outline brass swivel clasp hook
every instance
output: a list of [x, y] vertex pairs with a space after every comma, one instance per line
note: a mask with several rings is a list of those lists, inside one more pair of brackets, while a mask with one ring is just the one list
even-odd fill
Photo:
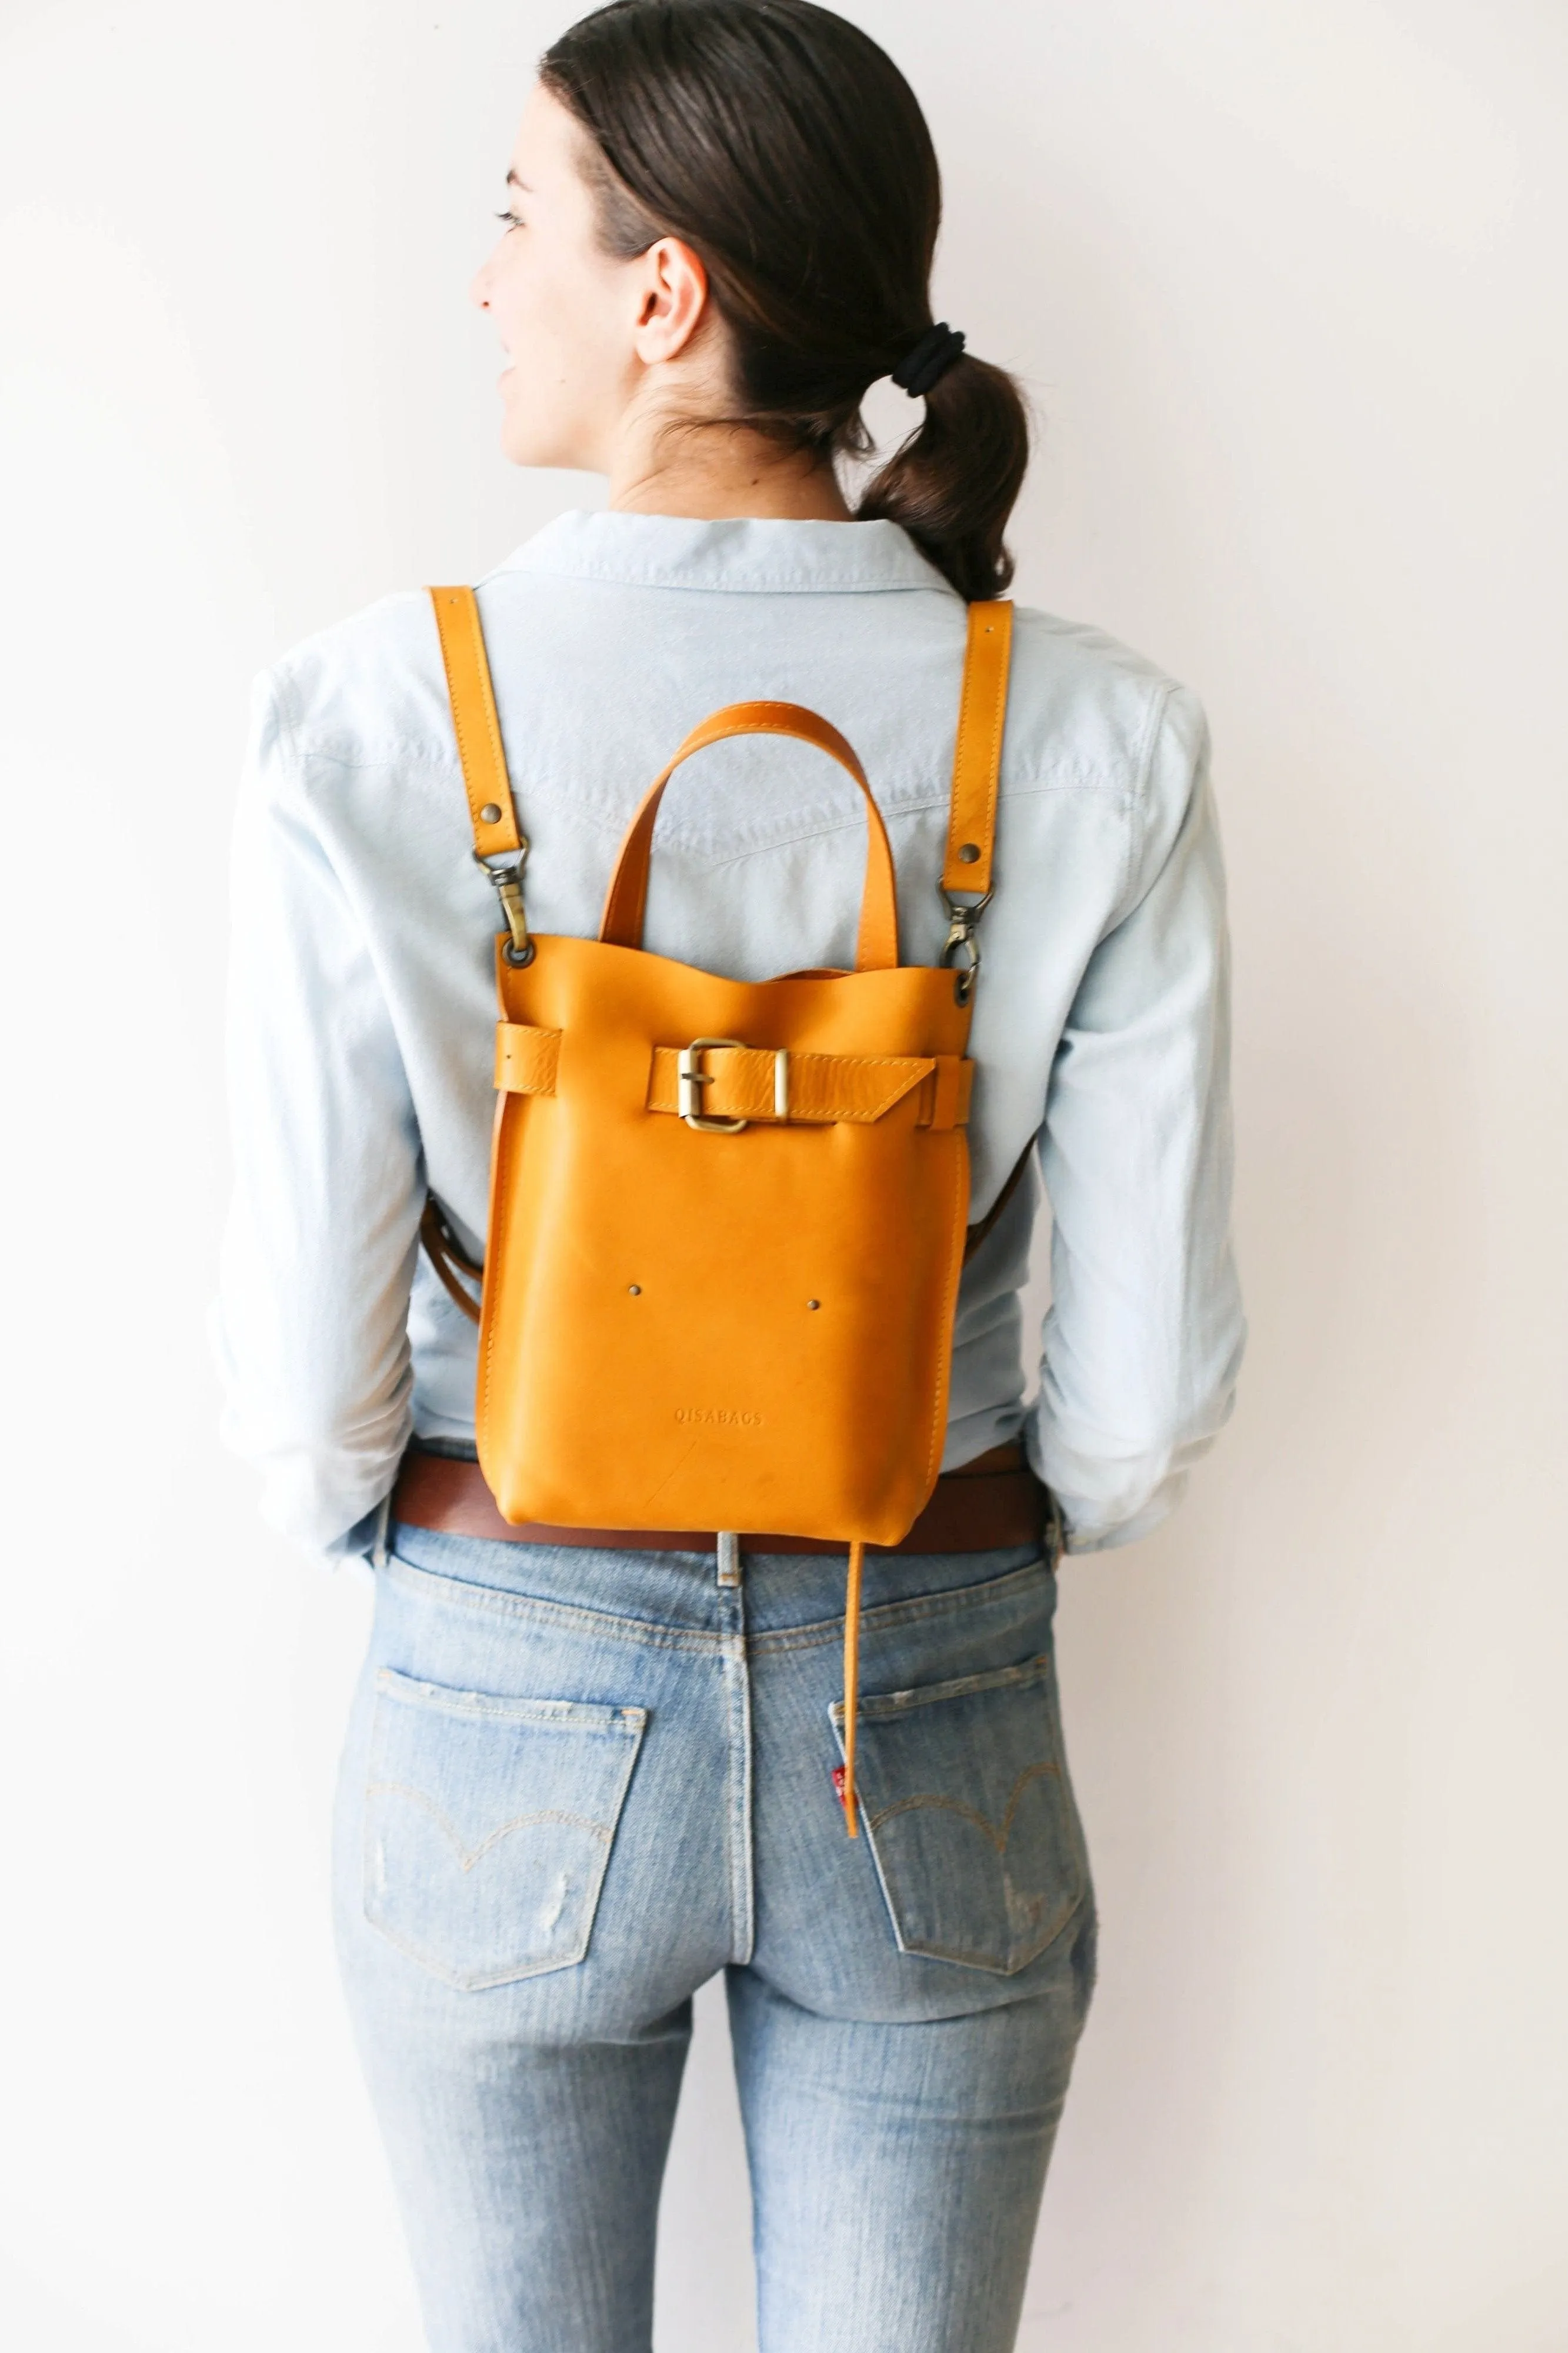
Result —
[[506, 857], [491, 860], [476, 850], [472, 853], [496, 891], [510, 935], [501, 951], [506, 963], [517, 969], [532, 963], [536, 950], [529, 932], [522, 896], [522, 875], [531, 847], [526, 837], [521, 837], [516, 859], [509, 863]]
[[949, 930], [939, 961], [941, 967], [955, 969], [954, 995], [959, 1005], [966, 1005], [972, 997], [982, 961], [976, 934], [978, 919], [994, 893], [991, 890], [966, 903], [952, 898], [940, 881], [937, 888], [948, 917]]

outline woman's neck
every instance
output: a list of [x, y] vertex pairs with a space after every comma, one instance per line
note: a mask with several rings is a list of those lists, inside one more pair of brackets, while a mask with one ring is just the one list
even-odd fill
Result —
[[607, 506], [612, 510], [703, 519], [741, 518], [848, 521], [853, 519], [831, 465], [802, 452], [784, 453], [755, 432], [709, 429], [668, 435], [663, 459], [652, 459], [647, 447], [627, 450], [611, 473]]

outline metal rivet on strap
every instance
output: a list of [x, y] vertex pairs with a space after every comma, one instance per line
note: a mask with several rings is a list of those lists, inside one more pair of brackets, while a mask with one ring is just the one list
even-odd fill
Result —
[[819, 1309], [821, 1303], [816, 1299], [809, 1299], [806, 1303], [807, 1310], [816, 1310]]
[[482, 822], [490, 825], [496, 824], [500, 820], [501, 810], [499, 805], [492, 802], [485, 804], [481, 808], [479, 814]]
[[628, 1292], [631, 1296], [637, 1296], [641, 1294], [641, 1286], [635, 1282], [628, 1285]]
[[967, 863], [977, 862], [981, 854], [979, 846], [972, 842], [962, 844], [958, 853], [961, 861]]

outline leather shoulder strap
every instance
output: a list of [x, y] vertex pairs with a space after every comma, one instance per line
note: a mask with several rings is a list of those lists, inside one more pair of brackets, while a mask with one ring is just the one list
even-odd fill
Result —
[[[969, 606], [967, 643], [953, 770], [949, 839], [942, 880], [944, 890], [985, 893], [992, 888], [994, 837], [1007, 691], [1013, 608], [1010, 600], [982, 600]], [[437, 586], [431, 590], [477, 852], [482, 859], [521, 849], [477, 602], [471, 587]]]
[[973, 601], [968, 607], [968, 633], [952, 780], [949, 839], [942, 881], [943, 890], [987, 894], [993, 887], [993, 850], [1010, 661], [1013, 608], [1008, 599]]
[[435, 586], [428, 589], [436, 617], [477, 852], [481, 860], [521, 849], [477, 601], [471, 587]]

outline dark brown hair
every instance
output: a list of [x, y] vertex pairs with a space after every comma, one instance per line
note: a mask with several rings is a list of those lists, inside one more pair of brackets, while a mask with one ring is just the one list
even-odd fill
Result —
[[[868, 386], [898, 367], [931, 322], [928, 280], [942, 213], [940, 172], [928, 128], [912, 90], [886, 53], [859, 28], [809, 0], [613, 0], [570, 28], [541, 60], [541, 79], [587, 135], [586, 153], [605, 249], [628, 259], [665, 234], [680, 237], [700, 259], [734, 347], [736, 414], [724, 419], [822, 459], [868, 456], [873, 445], [859, 411]], [[899, 522], [965, 598], [1000, 594], [1014, 572], [1003, 535], [1028, 460], [1028, 417], [1018, 388], [1007, 372], [963, 353], [929, 391], [922, 424], [869, 482], [856, 512]]]

